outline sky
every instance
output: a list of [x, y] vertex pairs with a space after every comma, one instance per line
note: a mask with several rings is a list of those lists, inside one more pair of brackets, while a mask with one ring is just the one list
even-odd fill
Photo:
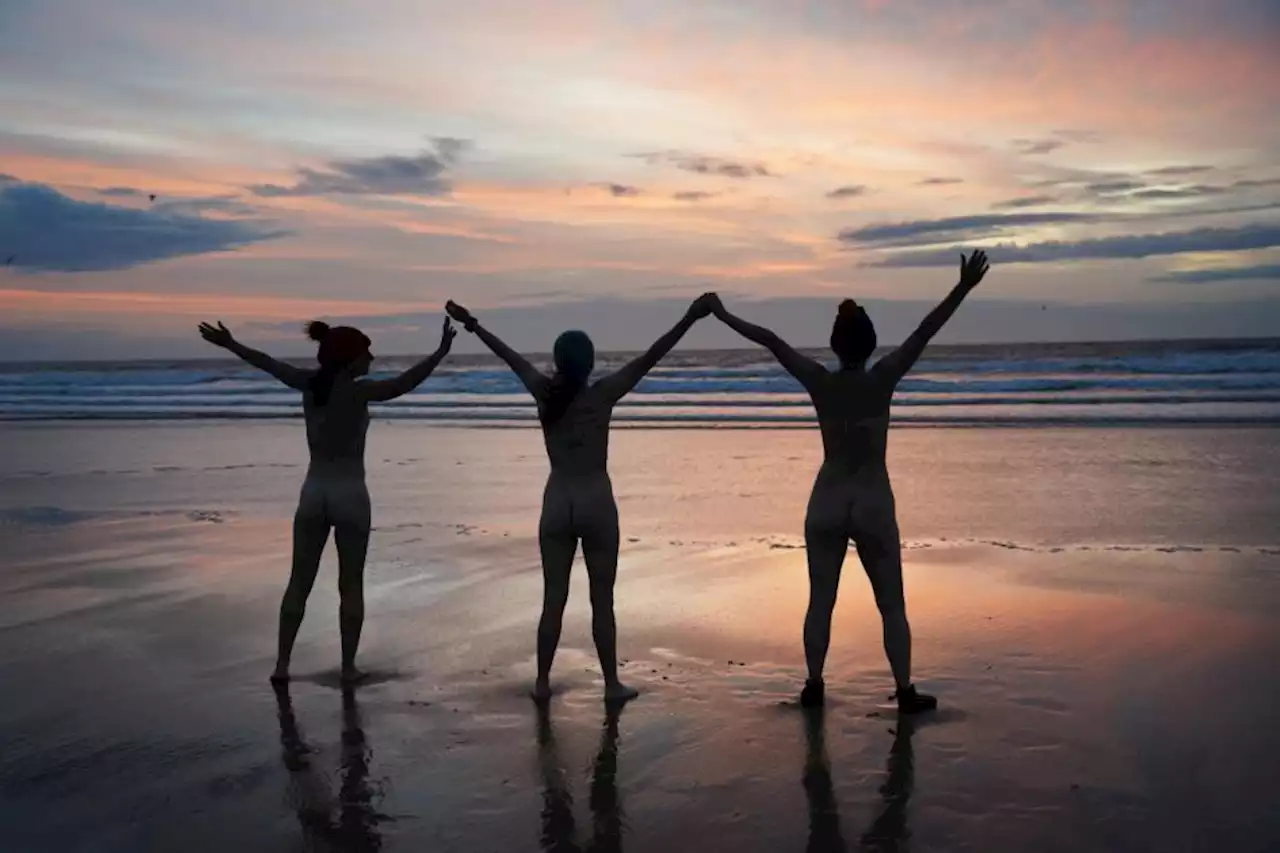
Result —
[[[886, 343], [899, 339], [955, 282], [961, 251], [986, 248], [993, 270], [941, 340], [978, 341], [1273, 335], [1280, 332], [1280, 4], [1270, 0], [675, 0], [476, 0], [468, 4], [396, 0], [2, 0], [0, 29], [0, 359], [207, 356], [196, 322], [223, 319], [244, 341], [287, 354], [307, 352], [300, 325], [313, 316], [367, 327], [383, 353], [433, 349], [445, 300], [464, 302], [514, 345], [546, 351], [557, 328], [580, 325], [605, 349], [641, 348], [678, 318], [685, 304], [706, 289], [802, 346], [824, 342], [836, 303], [846, 296], [867, 303]], [[693, 347], [735, 344], [729, 330], [703, 323], [687, 341]]]

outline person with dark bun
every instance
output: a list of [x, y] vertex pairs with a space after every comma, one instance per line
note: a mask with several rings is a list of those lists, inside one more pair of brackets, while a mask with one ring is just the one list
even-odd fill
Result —
[[281, 602], [277, 659], [271, 680], [278, 683], [288, 681], [291, 654], [331, 529], [334, 533], [339, 562], [341, 672], [344, 683], [354, 683], [362, 677], [355, 663], [364, 616], [363, 573], [371, 526], [370, 498], [365, 479], [364, 456], [370, 403], [392, 400], [412, 391], [430, 375], [448, 353], [456, 333], [446, 317], [438, 350], [395, 377], [383, 379], [366, 378], [374, 358], [369, 337], [356, 328], [313, 321], [305, 326], [309, 337], [318, 343], [317, 369], [308, 370], [288, 365], [236, 341], [224, 325], [199, 324], [203, 339], [227, 350], [291, 388], [301, 392], [310, 459], [293, 524], [292, 572]]
[[875, 328], [865, 309], [849, 298], [840, 304], [829, 342], [840, 363], [835, 372], [796, 351], [774, 333], [731, 314], [717, 298], [712, 307], [713, 314], [748, 339], [769, 349], [782, 366], [804, 386], [814, 404], [823, 439], [824, 460], [814, 483], [804, 522], [810, 593], [803, 634], [808, 677], [801, 694], [801, 704], [812, 708], [824, 704], [823, 674], [839, 580], [850, 539], [870, 580], [883, 624], [884, 646], [896, 685], [895, 696], [900, 712], [911, 713], [936, 708], [936, 698], [920, 693], [911, 682], [911, 634], [905, 610], [900, 543], [894, 498], [885, 461], [891, 398], [899, 381], [913, 366], [929, 342], [989, 270], [985, 253], [975, 250], [968, 258], [961, 256], [960, 281], [903, 344], [870, 367], [866, 365], [877, 345]]

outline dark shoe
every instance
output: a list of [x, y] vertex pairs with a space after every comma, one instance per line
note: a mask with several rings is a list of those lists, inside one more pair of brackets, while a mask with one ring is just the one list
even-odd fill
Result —
[[811, 708], [819, 707], [823, 706], [825, 698], [825, 686], [822, 679], [808, 679], [805, 684], [800, 696], [800, 703], [802, 707]]
[[937, 697], [919, 693], [913, 684], [906, 688], [898, 689], [893, 696], [897, 701], [899, 713], [910, 714], [937, 709]]

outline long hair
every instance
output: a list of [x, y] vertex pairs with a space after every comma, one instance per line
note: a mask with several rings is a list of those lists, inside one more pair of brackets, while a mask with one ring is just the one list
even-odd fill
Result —
[[549, 382], [540, 412], [540, 417], [544, 425], [549, 425], [560, 419], [574, 399], [585, 388], [594, 364], [594, 347], [589, 337], [581, 331], [568, 331], [561, 334], [556, 340], [553, 351], [556, 372]]

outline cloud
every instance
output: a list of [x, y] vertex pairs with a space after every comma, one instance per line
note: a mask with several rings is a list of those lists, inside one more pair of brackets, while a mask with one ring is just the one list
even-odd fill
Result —
[[643, 191], [639, 188], [634, 186], [615, 183], [603, 183], [597, 185], [615, 197], [634, 197], [639, 196]]
[[1257, 266], [1213, 268], [1173, 272], [1149, 279], [1154, 282], [1187, 283], [1208, 283], [1232, 281], [1272, 280], [1280, 281], [1280, 264], [1265, 264]]
[[1097, 195], [1109, 195], [1125, 193], [1146, 187], [1146, 182], [1129, 178], [1118, 179], [1095, 182], [1086, 184], [1083, 189], [1087, 193]]
[[298, 180], [291, 186], [264, 184], [249, 186], [250, 191], [261, 197], [330, 195], [445, 195], [451, 190], [451, 184], [443, 175], [469, 143], [464, 140], [445, 137], [433, 140], [433, 147], [415, 156], [391, 155], [331, 161], [325, 169], [319, 170], [304, 167], [297, 170]]
[[181, 198], [161, 201], [153, 205], [152, 210], [197, 215], [207, 212], [214, 212], [234, 216], [252, 216], [260, 213], [259, 209], [241, 200], [235, 194], [203, 197]]
[[919, 185], [950, 185], [963, 183], [963, 178], [953, 177], [939, 176], [926, 178], [919, 181]]
[[222, 251], [285, 235], [284, 231], [267, 227], [266, 223], [240, 220], [212, 220], [176, 211], [128, 208], [99, 202], [76, 201], [43, 184], [7, 182], [0, 190], [0, 252], [15, 256], [12, 266], [24, 269], [68, 272], [118, 270], [163, 259]]
[[774, 175], [765, 164], [759, 161], [730, 159], [674, 150], [662, 152], [654, 152], [638, 155], [652, 164], [667, 163], [685, 171], [701, 174], [740, 179], [756, 177], [770, 177]]
[[703, 191], [682, 191], [674, 193], [672, 197], [676, 200], [691, 202], [703, 201], [721, 194], [718, 193]]
[[828, 199], [837, 199], [857, 197], [866, 194], [869, 189], [866, 185], [845, 185], [832, 190], [825, 194]]
[[992, 204], [992, 209], [1015, 209], [1040, 206], [1058, 202], [1057, 196], [1043, 195], [1011, 199]]
[[1021, 154], [1028, 155], [1034, 155], [1050, 153], [1063, 147], [1066, 143], [1062, 139], [1048, 138], [1041, 139], [1015, 139], [1011, 141]]
[[1232, 188], [1250, 189], [1253, 188], [1262, 188], [1280, 185], [1280, 178], [1271, 178], [1267, 179], [1250, 179], [1238, 180], [1230, 184]]
[[[167, 198], [152, 202], [151, 211], [198, 215], [208, 212], [213, 212], [242, 217], [254, 216], [260, 212], [258, 208], [244, 202], [236, 194], [214, 196]], [[132, 198], [145, 196], [155, 199], [153, 195], [132, 187], [116, 186], [96, 190], [99, 196], [114, 198]]]
[[[1130, 259], [1194, 252], [1222, 252], [1264, 249], [1280, 246], [1280, 225], [1256, 224], [1232, 228], [1202, 228], [1187, 231], [1140, 235], [1131, 235], [1073, 241], [1050, 241], [1025, 245], [1007, 244], [985, 247], [995, 263], [1040, 263], [1070, 260]], [[895, 268], [952, 266], [963, 247], [955, 246], [947, 249], [915, 251], [894, 254], [863, 266]]]
[[[1086, 214], [1056, 212], [1038, 213], [986, 214], [952, 217], [940, 219], [879, 224], [853, 229], [845, 229], [839, 232], [838, 239], [846, 243], [870, 245], [902, 241], [914, 241], [918, 238], [929, 238], [946, 235], [945, 239], [954, 239], [959, 232], [970, 232], [965, 235], [972, 238], [997, 232], [1006, 228], [1028, 225], [1049, 224], [1088, 221], [1096, 217]], [[937, 242], [931, 239], [922, 242]]]
[[[1105, 197], [1108, 201], [1119, 201], [1121, 196], [1128, 200], [1147, 200], [1196, 198], [1221, 195], [1236, 190], [1257, 189], [1280, 185], [1280, 178], [1252, 179], [1237, 180], [1227, 185], [1193, 184], [1179, 186], [1175, 183], [1161, 186], [1159, 181], [1149, 182], [1136, 175], [1114, 175], [1104, 179], [1084, 184], [1081, 189], [1086, 196]], [[1148, 176], [1174, 178], [1213, 170], [1210, 166], [1188, 165], [1166, 167], [1142, 173]], [[1071, 181], [1054, 181], [1042, 182], [1046, 186], [1069, 186]]]
[[1104, 138], [1103, 134], [1093, 130], [1083, 129], [1060, 129], [1053, 132], [1058, 139], [1066, 141], [1090, 144], [1102, 142]]
[[1182, 187], [1154, 187], [1137, 190], [1131, 194], [1131, 198], [1142, 199], [1171, 199], [1194, 198], [1224, 194], [1227, 188], [1209, 185], [1190, 185]]
[[1214, 167], [1206, 165], [1175, 165], [1147, 171], [1147, 174], [1157, 176], [1183, 176], [1195, 174], [1199, 174], [1212, 171]]

